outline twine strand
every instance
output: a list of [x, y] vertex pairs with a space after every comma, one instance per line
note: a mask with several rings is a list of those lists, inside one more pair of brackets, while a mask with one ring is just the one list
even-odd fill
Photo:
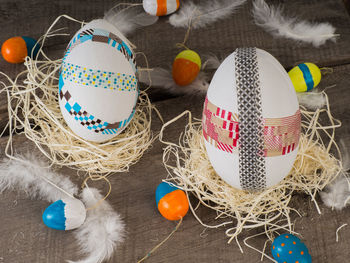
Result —
[[87, 212], [89, 210], [95, 209], [99, 206], [100, 206], [103, 201], [107, 199], [111, 192], [112, 188], [111, 182], [110, 182], [106, 176], [96, 175], [89, 175], [89, 176], [85, 178], [83, 182], [81, 187], [82, 189], [85, 187], [89, 188], [87, 182], [89, 179], [93, 181], [104, 180], [107, 182], [109, 188], [107, 193], [106, 193], [104, 197], [97, 201], [93, 206], [86, 208]]
[[329, 67], [324, 67], [320, 68], [320, 70], [322, 75], [333, 74], [334, 70], [333, 68]]
[[337, 228], [336, 233], [336, 242], [340, 241], [339, 240], [339, 232], [342, 228], [347, 226], [349, 224], [346, 223]]
[[186, 43], [189, 37], [192, 26], [195, 22], [200, 16], [193, 17], [197, 10], [197, 7], [195, 7], [192, 13], [192, 15], [188, 24], [188, 27], [185, 34], [184, 39], [182, 43], [176, 43], [175, 47], [176, 46], [178, 48], [182, 48], [188, 50], [190, 49], [186, 46]]
[[140, 263], [144, 261], [151, 256], [152, 253], [154, 252], [164, 244], [178, 229], [182, 223], [183, 222], [183, 218], [181, 216], [181, 218], [174, 229], [168, 236], [152, 249], [141, 259], [136, 263]]

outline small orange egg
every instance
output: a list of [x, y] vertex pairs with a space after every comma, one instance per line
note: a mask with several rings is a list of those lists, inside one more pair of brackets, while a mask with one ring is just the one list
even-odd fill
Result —
[[174, 80], [177, 85], [184, 86], [188, 85], [193, 82], [199, 73], [201, 66], [201, 60], [198, 54], [195, 52], [191, 50], [184, 50], [177, 55], [174, 61], [172, 69], [172, 75]]
[[158, 209], [162, 216], [169, 220], [178, 220], [182, 218], [187, 214], [189, 207], [188, 199], [184, 191], [176, 187], [164, 182], [163, 182], [157, 187], [156, 194], [156, 201]]
[[[35, 40], [29, 37], [22, 37], [16, 36], [18, 37], [13, 37], [9, 39], [4, 42], [1, 48], [1, 53], [3, 57], [7, 62], [12, 63], [20, 63], [24, 62], [25, 57], [33, 55], [34, 58], [39, 50], [39, 46], [37, 45]], [[33, 50], [34, 46], [36, 48]]]

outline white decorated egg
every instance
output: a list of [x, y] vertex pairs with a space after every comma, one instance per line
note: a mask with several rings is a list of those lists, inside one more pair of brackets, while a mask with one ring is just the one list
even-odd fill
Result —
[[154, 16], [163, 16], [168, 15], [175, 12], [179, 7], [180, 3], [179, 1], [181, 0], [143, 0], [143, 7], [146, 13], [147, 13]]
[[119, 32], [117, 28], [108, 22], [102, 19], [91, 21], [77, 32], [68, 45], [61, 67], [59, 81], [59, 103], [62, 114], [67, 124], [74, 133], [85, 140], [97, 142], [102, 142], [111, 139], [120, 133], [130, 122], [135, 112], [135, 108], [139, 92], [137, 79], [135, 75], [136, 69], [135, 58], [134, 54], [125, 37]]
[[209, 159], [216, 173], [229, 184], [237, 189], [254, 190], [263, 189], [279, 183], [290, 171], [297, 155], [300, 133], [300, 114], [298, 102], [293, 85], [287, 73], [280, 63], [270, 54], [263, 50], [255, 48], [239, 48], [224, 60], [214, 75], [208, 90], [204, 106], [202, 122], [205, 145]]

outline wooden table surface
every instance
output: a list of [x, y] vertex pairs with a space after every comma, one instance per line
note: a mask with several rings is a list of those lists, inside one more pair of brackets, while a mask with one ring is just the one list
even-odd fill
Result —
[[[336, 27], [340, 37], [336, 43], [329, 42], [319, 49], [307, 44], [300, 44], [284, 39], [275, 39], [253, 24], [251, 14], [251, 1], [247, 2], [238, 12], [229, 18], [213, 24], [203, 29], [192, 31], [187, 45], [202, 55], [213, 53], [222, 59], [233, 52], [235, 48], [243, 46], [255, 46], [266, 50], [276, 57], [287, 70], [300, 62], [311, 61], [322, 67], [332, 67], [335, 72], [324, 76], [320, 86], [324, 88], [335, 84], [336, 86], [327, 90], [334, 116], [343, 121], [343, 126], [337, 130], [337, 139], [342, 138], [350, 147], [350, 94], [349, 90], [350, 66], [350, 17], [342, 0], [317, 0], [271, 1], [267, 3], [282, 3], [289, 15], [296, 14], [300, 17], [314, 21], [328, 21]], [[153, 145], [136, 165], [132, 166], [128, 173], [110, 175], [113, 190], [108, 200], [121, 215], [126, 224], [127, 232], [126, 240], [117, 250], [110, 262], [135, 262], [168, 235], [174, 227], [174, 223], [167, 221], [159, 215], [155, 205], [154, 195], [156, 187], [167, 174], [161, 162], [163, 145], [157, 140]], [[1, 212], [0, 217], [1, 228], [0, 237], [0, 262], [13, 263], [41, 262], [55, 263], [64, 262], [68, 259], [80, 259], [72, 232], [62, 232], [46, 228], [41, 221], [41, 216], [48, 203], [43, 201], [28, 200], [22, 193], [7, 191], [1, 194], [0, 203]], [[10, 37], [17, 35], [24, 35], [39, 38], [59, 14], [66, 14], [80, 20], [89, 21], [100, 16], [118, 1], [70, 0], [53, 1], [49, 0], [0, 0], [0, 43]], [[260, 254], [244, 246], [244, 254], [241, 253], [235, 243], [228, 244], [224, 229], [204, 229], [189, 212], [177, 233], [146, 261], [149, 262], [199, 262], [203, 263], [220, 262], [260, 262]], [[334, 211], [322, 205], [319, 199], [322, 215], [318, 214], [309, 197], [297, 194], [293, 199], [293, 203], [303, 214], [302, 219], [293, 215], [296, 225], [296, 231], [301, 233], [316, 263], [341, 263], [350, 262], [350, 207], [340, 211]], [[175, 29], [168, 24], [166, 18], [162, 18], [154, 25], [138, 31], [129, 38], [136, 46], [138, 50], [146, 54], [151, 67], [170, 67], [174, 57], [179, 51], [174, 44], [183, 41], [185, 29]], [[166, 122], [187, 109], [192, 111], [194, 116], [200, 118], [204, 95], [175, 97], [159, 89], [151, 88], [150, 96]], [[60, 58], [70, 38], [79, 27], [74, 22], [62, 21], [59, 26], [66, 26], [70, 36], [66, 37], [58, 37], [48, 43], [47, 52], [53, 57]], [[24, 65], [11, 65], [0, 59], [0, 70], [13, 78], [24, 69]], [[24, 153], [35, 148], [22, 134], [14, 137], [17, 152]], [[171, 141], [176, 141], [185, 124], [185, 119], [179, 121], [167, 130], [166, 138]], [[6, 97], [0, 93], [0, 130], [8, 122]], [[212, 211], [201, 209], [199, 213], [206, 223], [215, 224]], [[73, 170], [64, 167], [61, 172], [72, 177], [77, 183], [82, 181]], [[261, 249], [265, 241], [265, 236], [250, 240], [251, 244]], [[3, 158], [4, 148], [8, 138], [5, 136], [0, 139], [0, 157]], [[153, 131], [158, 132], [162, 124], [154, 115]], [[336, 243], [336, 229], [344, 223], [349, 225], [340, 231], [339, 243]], [[261, 230], [241, 234], [240, 241], [244, 238]], [[266, 259], [262, 262], [271, 262]]]

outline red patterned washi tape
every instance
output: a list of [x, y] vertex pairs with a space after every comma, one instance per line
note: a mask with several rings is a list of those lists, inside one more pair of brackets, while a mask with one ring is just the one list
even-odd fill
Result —
[[[203, 133], [205, 140], [220, 150], [230, 153], [238, 152], [239, 144], [239, 117], [237, 113], [230, 112], [218, 107], [213, 104], [206, 98], [204, 106], [202, 125], [203, 127]], [[294, 115], [281, 118], [267, 118], [263, 119], [264, 129], [264, 157], [285, 155], [294, 150], [299, 144], [300, 133], [300, 129], [299, 129], [301, 121], [300, 111], [298, 110]]]

